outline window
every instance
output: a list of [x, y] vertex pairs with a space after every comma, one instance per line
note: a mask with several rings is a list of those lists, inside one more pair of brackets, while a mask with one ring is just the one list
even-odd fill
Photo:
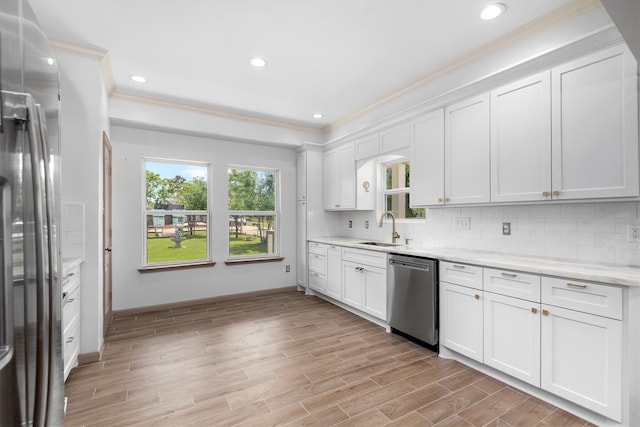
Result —
[[247, 257], [245, 258], [277, 257], [279, 252], [278, 235], [278, 216], [279, 206], [278, 187], [279, 174], [277, 170], [258, 169], [239, 167], [228, 168], [229, 253], [229, 258]]
[[209, 205], [208, 177], [210, 165], [205, 163], [146, 159], [144, 163], [145, 170], [146, 206], [144, 214], [145, 234], [144, 257], [144, 266], [181, 264], [209, 261]]
[[425, 208], [410, 208], [410, 166], [409, 161], [396, 161], [398, 162], [383, 164], [383, 170], [385, 183], [383, 193], [383, 210], [393, 212], [396, 218], [425, 218]]

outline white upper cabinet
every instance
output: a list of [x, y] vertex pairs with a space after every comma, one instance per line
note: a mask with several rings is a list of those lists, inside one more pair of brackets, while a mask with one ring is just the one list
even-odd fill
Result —
[[411, 128], [409, 123], [404, 123], [382, 131], [379, 136], [380, 142], [380, 153], [386, 153], [410, 146], [411, 140]]
[[356, 167], [353, 144], [347, 144], [334, 150], [325, 153], [324, 164], [324, 175], [325, 191], [324, 203], [325, 209], [329, 210], [356, 209], [356, 190], [355, 186], [356, 178]]
[[419, 117], [411, 122], [411, 175], [410, 198], [412, 206], [439, 205], [444, 204], [444, 109], [439, 109]]
[[355, 159], [359, 160], [376, 156], [379, 152], [379, 135], [376, 133], [358, 139], [354, 141], [355, 151]]
[[551, 105], [550, 72], [547, 71], [491, 91], [491, 202], [538, 201], [551, 199]]
[[613, 197], [631, 197], [639, 195], [638, 157], [638, 121], [637, 64], [626, 46], [621, 45], [573, 61], [552, 69], [552, 134], [553, 140], [552, 189], [553, 199], [583, 199]]
[[307, 162], [307, 151], [301, 151], [297, 153], [297, 171], [296, 200], [300, 201], [302, 200], [306, 200], [307, 190], [307, 170], [306, 166]]
[[490, 154], [490, 117], [489, 94], [485, 94], [445, 107], [445, 180], [445, 204], [459, 204], [486, 203], [490, 201], [490, 176], [489, 172]]

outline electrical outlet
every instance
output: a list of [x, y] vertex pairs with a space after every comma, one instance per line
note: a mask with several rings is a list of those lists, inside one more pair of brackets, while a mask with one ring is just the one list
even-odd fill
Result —
[[455, 229], [460, 230], [469, 230], [470, 228], [470, 218], [468, 217], [459, 217], [455, 218]]
[[511, 223], [509, 222], [503, 222], [502, 225], [502, 234], [505, 235], [511, 235]]
[[348, 228], [352, 228], [352, 220], [349, 220], [348, 223]]
[[365, 229], [368, 229], [369, 227], [369, 221], [367, 220], [366, 219], [364, 223]]
[[285, 268], [285, 270], [287, 273], [290, 272], [291, 268], [290, 269], [290, 265], [286, 265]]
[[636, 224], [628, 224], [627, 227], [627, 241], [636, 243], [640, 242], [640, 225]]

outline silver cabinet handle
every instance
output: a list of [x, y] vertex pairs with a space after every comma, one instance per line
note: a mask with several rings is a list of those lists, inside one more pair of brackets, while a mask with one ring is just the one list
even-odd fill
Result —
[[455, 265], [454, 263], [453, 267], [459, 269], [463, 269], [466, 267], [463, 265]]
[[71, 303], [75, 301], [75, 298], [69, 298], [67, 301], [67, 303]]
[[514, 278], [517, 277], [517, 274], [513, 273], [509, 273], [503, 272], [500, 274], [504, 277]]
[[74, 336], [69, 337], [66, 341], [66, 343], [70, 343], [74, 341]]

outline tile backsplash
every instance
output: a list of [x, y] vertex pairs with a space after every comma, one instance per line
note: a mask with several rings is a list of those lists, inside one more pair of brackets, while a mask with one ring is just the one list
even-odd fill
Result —
[[83, 203], [63, 203], [61, 209], [61, 248], [63, 258], [84, 258], [85, 246], [85, 215]]
[[[640, 243], [627, 242], [627, 224], [640, 224], [640, 202], [605, 202], [601, 203], [584, 203], [472, 207], [449, 207], [428, 209], [426, 219], [422, 221], [398, 221], [397, 228], [403, 243], [405, 238], [410, 238], [414, 246], [429, 246], [474, 249], [516, 255], [546, 257], [585, 262], [595, 262], [625, 266], [630, 265], [640, 266]], [[376, 213], [370, 212], [340, 212], [340, 229], [335, 231], [336, 235], [386, 241], [391, 239], [391, 220], [386, 220], [382, 228], [378, 227]], [[456, 228], [457, 218], [469, 218], [469, 230], [463, 230]], [[511, 223], [511, 235], [502, 235], [502, 222]], [[348, 227], [348, 220], [352, 220], [352, 228]], [[369, 228], [365, 229], [365, 221], [369, 221]]]

